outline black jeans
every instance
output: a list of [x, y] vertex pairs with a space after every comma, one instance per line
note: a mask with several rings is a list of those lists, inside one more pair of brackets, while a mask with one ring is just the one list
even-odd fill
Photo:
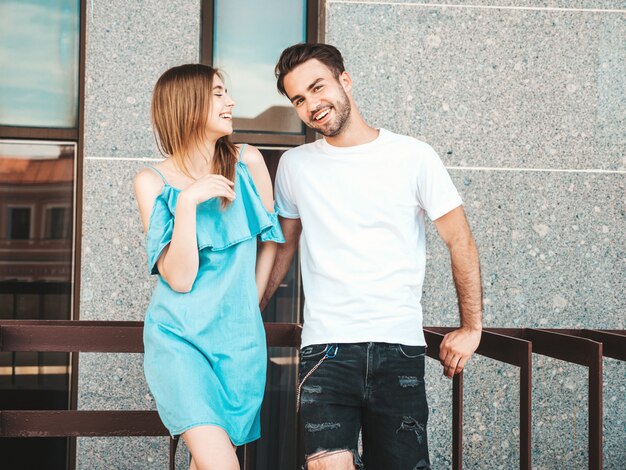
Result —
[[[323, 344], [306, 346], [300, 351], [299, 382], [319, 363], [319, 367], [308, 376], [301, 387], [301, 415], [304, 426], [305, 455], [307, 459], [314, 454], [344, 450], [352, 451], [356, 469], [379, 470], [430, 469], [427, 442], [427, 427], [428, 411], [424, 381], [425, 347], [372, 342], [348, 344]], [[362, 433], [363, 453], [362, 458], [357, 454], [358, 438], [360, 429]], [[330, 356], [320, 363], [325, 354]]]

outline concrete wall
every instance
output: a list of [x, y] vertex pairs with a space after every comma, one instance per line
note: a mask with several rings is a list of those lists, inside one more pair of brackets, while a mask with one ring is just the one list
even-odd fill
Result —
[[[485, 291], [485, 326], [626, 328], [624, 300], [626, 129], [626, 1], [499, 1], [494, 9], [488, 0], [454, 1], [456, 6], [425, 5], [421, 2], [325, 2], [326, 40], [338, 46], [355, 81], [355, 97], [369, 123], [423, 139], [438, 150], [462, 194], [481, 254]], [[158, 157], [149, 121], [149, 97], [156, 79], [168, 66], [199, 60], [199, 0], [131, 2], [87, 2], [87, 67], [81, 303], [81, 320], [142, 320], [153, 283], [147, 274], [142, 231], [132, 192], [132, 178], [138, 169]], [[534, 356], [533, 461], [536, 468], [584, 468], [586, 464], [586, 369]], [[475, 358], [467, 369], [465, 389], [465, 468], [514, 468], [517, 464], [518, 370], [484, 358]], [[143, 409], [154, 406], [143, 377], [140, 355], [80, 354], [79, 409]], [[167, 438], [79, 439], [78, 467], [82, 469], [166, 468]], [[425, 324], [456, 325], [458, 316], [446, 251], [432, 229], [429, 235], [429, 265], [424, 297]], [[625, 423], [625, 365], [605, 359], [605, 468], [626, 468]], [[451, 458], [450, 382], [441, 377], [439, 364], [428, 362], [431, 458], [436, 469], [449, 468]], [[186, 468], [182, 454], [178, 468]]]

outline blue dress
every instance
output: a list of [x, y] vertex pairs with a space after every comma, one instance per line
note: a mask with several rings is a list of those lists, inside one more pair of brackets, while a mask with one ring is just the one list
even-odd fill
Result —
[[[266, 211], [245, 164], [240, 161], [236, 163], [235, 200], [224, 210], [220, 199], [213, 199], [197, 205], [197, 240], [199, 252], [199, 270], [191, 291], [187, 293], [174, 292], [160, 275], [146, 314], [144, 330], [144, 371], [149, 388], [155, 399], [159, 416], [173, 437], [199, 425], [215, 425], [225, 429], [234, 445], [241, 445], [260, 438], [260, 411], [266, 379], [266, 344], [263, 324], [259, 309], [255, 273], [257, 240], [283, 243], [284, 239], [275, 213]], [[151, 274], [158, 274], [157, 260], [172, 238], [176, 204], [179, 191], [164, 180], [164, 186], [154, 205], [147, 236], [147, 250]]]

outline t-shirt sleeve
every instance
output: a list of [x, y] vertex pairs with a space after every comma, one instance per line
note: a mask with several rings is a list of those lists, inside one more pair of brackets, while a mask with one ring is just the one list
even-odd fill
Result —
[[463, 204], [463, 202], [446, 169], [438, 155], [433, 148], [425, 144], [420, 150], [420, 164], [418, 165], [417, 182], [417, 191], [418, 203], [426, 212], [429, 218], [433, 221], [446, 214], [452, 210]]
[[293, 188], [294, 183], [293, 172], [293, 165], [285, 158], [286, 154], [281, 159], [278, 166], [275, 187], [275, 205], [276, 211], [280, 216], [293, 219], [300, 218], [300, 216], [294, 195]]

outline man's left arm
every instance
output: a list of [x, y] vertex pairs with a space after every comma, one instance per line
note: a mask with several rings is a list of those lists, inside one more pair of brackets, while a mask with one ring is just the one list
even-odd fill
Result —
[[440, 236], [447, 246], [450, 253], [452, 273], [457, 294], [460, 313], [461, 327], [445, 335], [440, 347], [440, 360], [444, 368], [444, 375], [450, 378], [455, 374], [460, 373], [479, 345], [482, 331], [482, 285], [478, 253], [462, 205], [433, 221]]

